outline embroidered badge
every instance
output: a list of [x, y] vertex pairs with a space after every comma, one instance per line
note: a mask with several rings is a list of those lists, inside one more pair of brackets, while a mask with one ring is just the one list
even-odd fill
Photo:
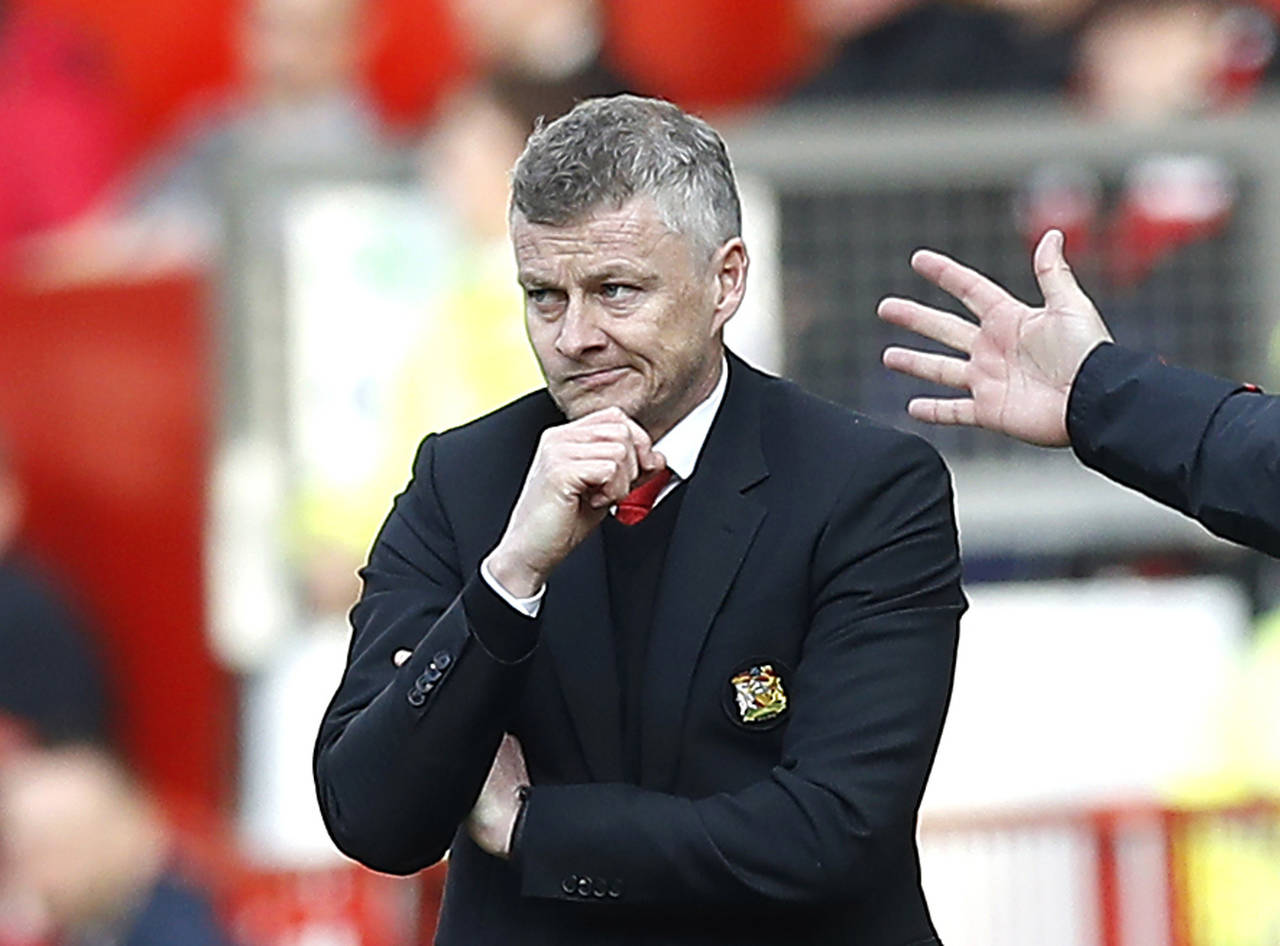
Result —
[[752, 666], [734, 675], [731, 680], [740, 720], [744, 725], [768, 721], [780, 716], [787, 708], [788, 699], [780, 675], [771, 663], [761, 663]]

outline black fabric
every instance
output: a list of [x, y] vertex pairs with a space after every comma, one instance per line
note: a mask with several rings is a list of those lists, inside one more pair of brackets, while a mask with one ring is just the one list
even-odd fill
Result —
[[537, 643], [537, 620], [518, 611], [501, 598], [477, 571], [463, 590], [462, 600], [474, 638], [497, 660], [506, 663], [517, 663], [527, 658]]
[[611, 613], [615, 635], [621, 703], [624, 762], [627, 781], [638, 783], [641, 766], [639, 726], [641, 705], [646, 691], [644, 678], [646, 658], [655, 603], [667, 550], [684, 493], [683, 486], [676, 486], [641, 522], [627, 526], [608, 516], [602, 526]]
[[45, 743], [86, 741], [104, 743], [108, 738], [108, 718], [105, 681], [99, 654], [76, 612], [34, 566], [11, 556], [0, 560], [0, 714], [7, 714], [32, 730], [32, 736]]
[[1075, 32], [1063, 30], [1042, 34], [1020, 28], [1017, 18], [1005, 14], [944, 3], [930, 3], [901, 14], [880, 27], [845, 41], [824, 68], [792, 94], [795, 101], [808, 101], [866, 97], [876, 98], [968, 93], [1059, 92], [1066, 87], [1070, 75]]
[[1155, 356], [1108, 343], [1098, 346], [1085, 361], [1073, 385], [1068, 404], [1067, 424], [1072, 446], [1084, 465], [1198, 520], [1216, 534], [1280, 558], [1280, 398], [1265, 395], [1250, 386], [1166, 364]]
[[[543, 391], [463, 427], [429, 437], [369, 556], [345, 675], [322, 721], [314, 761], [321, 812], [340, 849], [374, 869], [409, 874], [451, 854], [436, 942], [442, 946], [518, 943], [529, 946], [858, 944], [888, 946], [931, 942], [935, 934], [921, 890], [915, 842], [916, 814], [949, 700], [963, 597], [949, 478], [940, 457], [924, 442], [817, 399], [730, 356], [727, 390], [676, 516], [650, 620], [639, 705], [639, 784], [628, 784], [603, 529], [591, 532], [549, 577], [530, 654], [518, 663], [502, 663], [481, 645], [483, 616], [461, 606], [459, 594], [503, 533], [543, 430], [564, 420]], [[481, 789], [504, 731], [521, 740], [531, 778], [516, 862], [488, 856], [471, 842], [462, 823]], [[784, 666], [788, 708], [783, 725], [751, 727], [725, 704], [733, 674], [756, 659]], [[433, 654], [449, 657], [444, 675], [431, 676]], [[404, 647], [414, 654], [399, 668], [393, 658]]]

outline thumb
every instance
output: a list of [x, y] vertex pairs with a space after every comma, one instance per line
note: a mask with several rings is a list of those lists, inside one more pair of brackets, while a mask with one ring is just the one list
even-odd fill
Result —
[[1034, 252], [1033, 263], [1035, 274], [1047, 308], [1065, 308], [1085, 295], [1076, 280], [1063, 253], [1065, 238], [1059, 229], [1050, 229], [1043, 235]]

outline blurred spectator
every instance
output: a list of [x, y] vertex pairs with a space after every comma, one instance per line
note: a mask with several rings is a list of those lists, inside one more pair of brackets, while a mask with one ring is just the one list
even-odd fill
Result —
[[1090, 115], [1106, 119], [1155, 121], [1234, 106], [1249, 101], [1275, 64], [1276, 25], [1261, 9], [1251, 4], [1221, 0], [1098, 0], [1081, 28], [1076, 55], [1075, 87], [1081, 106]]
[[1101, 117], [1132, 120], [1155, 120], [1178, 114], [1205, 110], [1213, 103], [1215, 83], [1227, 60], [1229, 37], [1220, 18], [1223, 6], [1213, 0], [1102, 0], [1081, 32], [1077, 57], [1077, 82], [1082, 105], [1090, 114]]
[[238, 44], [247, 82], [243, 101], [223, 103], [220, 111], [200, 117], [175, 150], [163, 155], [141, 175], [138, 198], [144, 217], [192, 227], [198, 240], [221, 239], [227, 202], [236, 198], [237, 174], [262, 174], [357, 159], [383, 145], [376, 112], [360, 82], [360, 67], [369, 42], [366, 0], [241, 0], [244, 4]]
[[206, 896], [177, 869], [170, 837], [153, 803], [116, 762], [99, 750], [83, 747], [66, 747], [23, 754], [0, 769], [0, 848], [3, 852], [3, 874], [12, 925], [23, 924], [27, 940], [36, 937], [65, 946], [225, 946], [231, 941], [215, 917]]
[[117, 198], [113, 210], [39, 248], [30, 264], [37, 282], [64, 283], [105, 278], [132, 278], [216, 261], [227, 240], [244, 238], [244, 228], [273, 235], [279, 228], [287, 189], [303, 174], [354, 168], [380, 154], [386, 144], [377, 113], [361, 82], [361, 68], [372, 37], [366, 0], [238, 0], [244, 7], [236, 40], [245, 82], [242, 96], [199, 110], [171, 145], [147, 161]]
[[[453, 13], [464, 36], [481, 77], [446, 101], [437, 122], [456, 121], [460, 103], [492, 93], [517, 119], [522, 139], [540, 115], [549, 119], [565, 112], [583, 98], [626, 91], [626, 83], [603, 61], [604, 15], [597, 0], [510, 0], [501, 4], [483, 0], [450, 0]], [[506, 171], [502, 175], [503, 200], [505, 205]]]
[[927, 2], [900, 0], [894, 17], [884, 18], [886, 3], [876, 3], [877, 19], [824, 17], [820, 22], [836, 31], [830, 38], [833, 49], [823, 68], [796, 91], [795, 98], [805, 100], [980, 93], [1060, 92], [1066, 87], [1071, 69], [1072, 25], [1084, 0], [982, 0], [978, 2]]
[[67, 741], [105, 741], [108, 734], [108, 717], [102, 671], [93, 645], [62, 596], [15, 548], [23, 511], [23, 491], [4, 444], [0, 441], [0, 744], [31, 740], [48, 743]]
[[1101, 118], [1151, 120], [1248, 101], [1269, 70], [1276, 45], [1275, 26], [1264, 12], [1252, 4], [1222, 0], [948, 0], [879, 0], [865, 5], [846, 0], [808, 0], [815, 27], [833, 39], [833, 51], [825, 66], [796, 93], [802, 99], [970, 93], [1071, 92], [1087, 113]]
[[343, 862], [325, 830], [317, 805], [311, 773], [312, 735], [340, 678], [350, 637], [346, 614], [360, 593], [356, 570], [362, 562], [360, 553], [339, 542], [311, 541], [300, 565], [304, 613], [298, 630], [282, 643], [262, 671], [246, 678], [243, 693], [241, 815], [247, 850], [256, 863], [277, 867], [314, 868]]
[[[507, 234], [508, 175], [534, 122], [533, 100], [509, 93], [510, 86], [477, 86], [452, 99], [424, 146], [420, 165], [425, 202], [447, 231], [453, 252], [449, 275], [439, 286], [434, 308], [448, 317], [434, 319], [415, 356], [418, 366], [440, 362], [439, 352], [448, 351], [451, 368], [413, 371], [406, 379], [406, 402], [418, 405], [419, 430], [440, 430], [497, 406], [503, 400], [540, 386], [541, 377], [529, 352], [521, 321], [509, 317], [522, 306]], [[543, 104], [559, 107], [554, 86], [543, 86]], [[548, 119], [561, 113], [550, 109]]]
[[89, 211], [121, 168], [120, 117], [104, 69], [87, 42], [73, 32], [29, 10], [14, 11], [6, 0], [0, 0], [0, 156], [0, 272], [12, 265], [8, 258], [14, 241], [62, 226]]

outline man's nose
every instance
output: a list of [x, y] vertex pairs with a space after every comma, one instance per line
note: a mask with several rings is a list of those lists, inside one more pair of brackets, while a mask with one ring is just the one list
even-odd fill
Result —
[[556, 351], [566, 358], [576, 359], [591, 350], [604, 347], [607, 343], [607, 337], [598, 324], [598, 313], [593, 313], [583, 301], [571, 297], [560, 323], [560, 330], [556, 340]]

